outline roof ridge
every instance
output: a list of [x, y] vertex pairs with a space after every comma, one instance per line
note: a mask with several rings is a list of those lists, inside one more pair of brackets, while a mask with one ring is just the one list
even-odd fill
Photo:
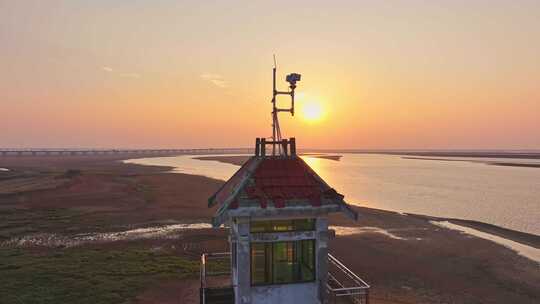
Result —
[[[239, 208], [244, 211], [254, 212], [259, 208], [266, 209], [267, 203], [272, 203], [273, 208], [286, 209], [304, 201], [309, 202], [314, 210], [321, 208], [321, 203], [325, 205], [332, 204], [335, 211], [342, 211], [355, 220], [359, 215], [343, 200], [344, 196], [330, 186], [300, 157], [295, 154], [287, 157], [259, 156], [253, 156], [238, 169], [229, 180], [224, 183], [216, 193], [209, 198], [209, 208], [219, 203], [219, 207], [212, 220], [212, 224], [216, 227], [227, 221], [230, 209], [235, 209]], [[288, 210], [284, 210], [282, 214], [287, 214]], [[240, 195], [244, 192], [246, 197]], [[254, 191], [258, 194], [250, 193]]]

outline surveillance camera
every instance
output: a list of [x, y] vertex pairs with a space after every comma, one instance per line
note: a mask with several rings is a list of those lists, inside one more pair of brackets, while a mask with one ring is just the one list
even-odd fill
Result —
[[290, 83], [291, 85], [295, 85], [297, 81], [300, 81], [301, 79], [301, 75], [296, 73], [292, 73], [286, 76], [286, 81]]

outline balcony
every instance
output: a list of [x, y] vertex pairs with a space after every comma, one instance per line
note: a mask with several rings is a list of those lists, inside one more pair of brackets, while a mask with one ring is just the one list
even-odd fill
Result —
[[327, 288], [328, 296], [327, 298], [328, 304], [354, 303], [355, 304], [369, 304], [369, 292], [370, 286], [331, 254], [328, 254], [328, 269]]
[[200, 274], [200, 304], [234, 304], [234, 288], [233, 290], [230, 274], [230, 255], [229, 251], [224, 253], [205, 253], [201, 255]]
[[[201, 256], [200, 281], [200, 304], [234, 304], [234, 292], [230, 278], [230, 253], [206, 253]], [[331, 254], [328, 254], [327, 302], [326, 304], [369, 304], [369, 292], [370, 286]]]

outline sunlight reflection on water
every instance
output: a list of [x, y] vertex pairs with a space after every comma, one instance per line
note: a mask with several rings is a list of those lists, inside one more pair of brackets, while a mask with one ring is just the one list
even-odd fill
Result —
[[329, 228], [335, 230], [337, 236], [338, 235], [344, 235], [342, 236], [350, 235], [366, 233], [374, 233], [383, 235], [388, 237], [392, 239], [401, 240], [406, 240], [406, 238], [400, 237], [384, 229], [376, 227], [358, 227], [338, 226], [329, 226]]
[[[407, 159], [392, 155], [378, 155], [344, 154], [340, 162], [304, 156], [305, 161], [324, 179], [339, 192], [345, 195], [345, 199], [351, 204], [406, 213], [413, 213], [443, 217], [475, 220], [540, 235], [540, 169], [521, 167], [496, 166], [478, 162], [460, 161], [438, 161]], [[481, 159], [481, 161], [495, 161], [535, 163], [539, 160]]]
[[[302, 157], [326, 182], [345, 196], [346, 201], [352, 204], [392, 211], [473, 220], [540, 235], [540, 169], [534, 168], [487, 165], [478, 161], [490, 161], [539, 163], [539, 160], [499, 159], [477, 158], [472, 161], [457, 161], [406, 159], [396, 155], [358, 154], [344, 154], [340, 161], [330, 160], [307, 156]], [[193, 160], [193, 156], [172, 157], [129, 160], [134, 163], [154, 165], [167, 165], [175, 167], [175, 172], [200, 175], [226, 180], [237, 170], [238, 166], [212, 161]]]
[[[125, 160], [124, 163], [130, 163], [148, 165], [173, 167], [172, 172], [179, 173], [198, 175], [221, 180], [228, 180], [239, 168], [239, 166], [212, 160], [207, 160], [203, 161], [193, 158], [195, 157], [214, 156], [216, 157], [221, 155], [199, 155], [195, 156], [191, 155], [180, 155], [182, 156], [164, 157], [157, 157]], [[239, 156], [244, 154], [229, 154], [225, 156]]]

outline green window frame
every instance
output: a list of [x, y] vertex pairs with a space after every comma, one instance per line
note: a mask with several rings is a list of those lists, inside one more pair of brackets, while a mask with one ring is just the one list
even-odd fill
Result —
[[315, 239], [309, 239], [307, 240], [281, 242], [267, 242], [269, 243], [257, 242], [251, 244], [251, 283], [253, 286], [260, 285], [283, 284], [306, 282], [315, 281], [316, 277], [315, 256]]
[[315, 230], [315, 224], [316, 220], [313, 218], [306, 219], [296, 219], [282, 220], [260, 221], [252, 221], [250, 224], [250, 233], [265, 233], [280, 232], [303, 231], [310, 231]]

